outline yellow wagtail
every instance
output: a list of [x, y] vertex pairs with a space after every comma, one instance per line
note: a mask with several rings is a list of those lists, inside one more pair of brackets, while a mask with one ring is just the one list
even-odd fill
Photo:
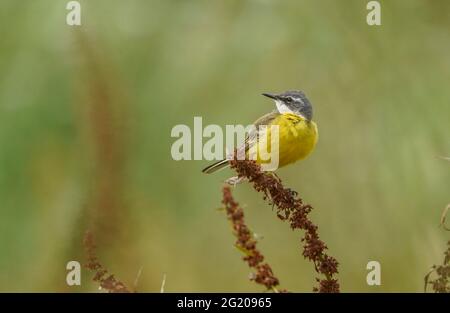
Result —
[[[278, 153], [278, 166], [279, 168], [305, 158], [313, 151], [318, 139], [318, 131], [316, 123], [312, 121], [313, 112], [311, 104], [305, 95], [302, 91], [288, 91], [280, 94], [273, 94], [263, 93], [263, 95], [274, 100], [277, 109], [263, 116], [255, 121], [253, 131], [249, 132], [246, 137], [244, 147], [238, 147], [237, 150], [244, 149], [247, 157], [252, 147], [267, 144], [272, 141], [270, 141], [271, 125], [278, 125], [278, 141], [277, 143], [278, 151], [274, 151], [273, 143], [270, 148], [272, 153]], [[223, 160], [217, 162], [203, 169], [203, 173], [212, 173], [229, 165], [229, 161], [232, 156]], [[267, 129], [266, 136], [262, 136], [261, 128]], [[255, 161], [260, 164], [264, 163], [258, 156]], [[263, 144], [262, 138], [266, 138]]]

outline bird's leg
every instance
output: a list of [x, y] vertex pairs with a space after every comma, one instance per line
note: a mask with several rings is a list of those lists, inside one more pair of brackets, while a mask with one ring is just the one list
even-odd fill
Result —
[[234, 187], [238, 184], [246, 180], [248, 178], [244, 177], [235, 176], [230, 178], [229, 178], [225, 180], [225, 184], [226, 183]]

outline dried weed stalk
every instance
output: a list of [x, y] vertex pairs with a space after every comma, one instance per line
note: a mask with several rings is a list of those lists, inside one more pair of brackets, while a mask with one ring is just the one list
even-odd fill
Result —
[[242, 251], [245, 255], [243, 259], [249, 266], [255, 270], [255, 273], [249, 278], [257, 283], [265, 286], [269, 290], [278, 291], [275, 287], [279, 285], [279, 280], [275, 277], [269, 264], [264, 262], [264, 257], [256, 247], [257, 242], [253, 234], [245, 223], [243, 210], [234, 199], [229, 186], [223, 186], [223, 198], [222, 202], [225, 206], [227, 216], [232, 224], [234, 233], [237, 239], [235, 244], [238, 249]]
[[[277, 215], [280, 220], [289, 222], [290, 226], [293, 230], [298, 229], [303, 230], [305, 234], [301, 241], [304, 257], [314, 263], [315, 269], [318, 274], [323, 277], [317, 278], [318, 286], [313, 288], [313, 292], [328, 293], [338, 293], [340, 288], [338, 281], [335, 276], [338, 272], [338, 264], [337, 260], [326, 253], [327, 247], [323, 241], [319, 238], [318, 231], [318, 226], [311, 221], [308, 216], [312, 209], [312, 206], [303, 202], [296, 192], [284, 187], [281, 180], [275, 173], [262, 171], [260, 165], [253, 161], [249, 160], [237, 160], [235, 159], [230, 161], [231, 168], [237, 172], [239, 178], [246, 178], [253, 186], [256, 191], [263, 193], [263, 198], [269, 202], [276, 210]], [[224, 189], [224, 201], [231, 197], [231, 193], [228, 189]], [[270, 269], [268, 270], [269, 278], [273, 275]], [[243, 214], [241, 211], [237, 210], [238, 216]], [[243, 236], [249, 236], [247, 233]], [[260, 257], [257, 253], [256, 257]]]
[[[435, 293], [450, 293], [450, 241], [447, 242], [447, 249], [444, 253], [444, 259], [443, 264], [438, 266], [434, 265], [429, 273], [425, 277], [425, 292], [429, 284]], [[437, 277], [434, 279], [430, 280], [430, 276], [434, 273]]]
[[[447, 249], [444, 253], [444, 259], [442, 265], [433, 265], [429, 273], [425, 277], [425, 285], [424, 287], [425, 293], [429, 284], [435, 293], [450, 293], [450, 240], [447, 243]], [[450, 230], [445, 224], [446, 216], [450, 207], [450, 203], [444, 210], [442, 215], [440, 224], [445, 230], [450, 231]], [[430, 281], [430, 275], [435, 274], [436, 278], [431, 280]]]
[[96, 246], [91, 232], [87, 232], [84, 239], [84, 246], [86, 251], [88, 263], [84, 266], [95, 273], [93, 280], [96, 282], [98, 282], [101, 288], [106, 290], [111, 293], [126, 293], [130, 292], [128, 288], [120, 281], [116, 279], [114, 275], [108, 273], [108, 272], [101, 263], [100, 263], [96, 254]]

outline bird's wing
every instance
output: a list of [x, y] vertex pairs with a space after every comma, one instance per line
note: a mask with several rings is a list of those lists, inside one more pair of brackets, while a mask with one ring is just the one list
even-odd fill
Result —
[[248, 151], [257, 141], [258, 137], [258, 133], [260, 137], [261, 135], [261, 131], [260, 126], [265, 125], [269, 125], [281, 114], [277, 111], [273, 111], [269, 113], [264, 115], [258, 119], [253, 123], [253, 127], [246, 136], [245, 140], [244, 145], [241, 146], [237, 148], [237, 152], [240, 153], [244, 153]]
[[274, 110], [274, 111], [264, 115], [255, 121], [253, 124], [256, 127], [263, 125], [268, 125], [276, 118], [281, 115], [278, 111]]

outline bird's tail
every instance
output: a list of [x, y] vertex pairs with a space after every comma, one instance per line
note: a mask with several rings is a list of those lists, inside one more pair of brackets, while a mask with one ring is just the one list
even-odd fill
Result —
[[202, 172], [205, 173], [210, 174], [215, 172], [228, 166], [229, 166], [229, 160], [225, 159], [217, 162], [203, 169]]

